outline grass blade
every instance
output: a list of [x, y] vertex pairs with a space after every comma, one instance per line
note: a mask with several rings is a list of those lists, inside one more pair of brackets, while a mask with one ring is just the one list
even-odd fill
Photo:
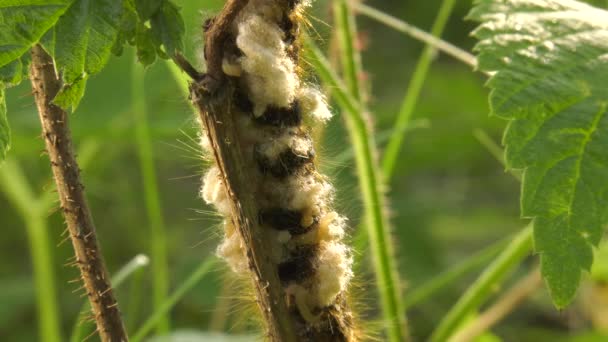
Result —
[[37, 311], [40, 341], [58, 342], [62, 340], [59, 320], [60, 316], [57, 301], [56, 281], [54, 273], [53, 257], [51, 240], [48, 234], [48, 228], [46, 218], [48, 214], [47, 208], [41, 204], [41, 200], [35, 198], [32, 189], [25, 178], [24, 173], [17, 161], [7, 157], [0, 169], [0, 188], [15, 208], [25, 223], [33, 269], [36, 292]]
[[[148, 223], [150, 227], [150, 242], [151, 246], [150, 253], [152, 262], [153, 292], [154, 306], [157, 310], [165, 300], [169, 289], [169, 277], [166, 235], [157, 183], [157, 177], [154, 165], [154, 158], [148, 124], [144, 87], [144, 68], [135, 63], [132, 67], [132, 87], [133, 113], [135, 120], [135, 131], [136, 143], [140, 164]], [[169, 316], [162, 317], [157, 327], [159, 335], [169, 332]]]
[[163, 316], [167, 315], [172, 308], [178, 303], [180, 299], [200, 281], [212, 268], [218, 260], [214, 258], [209, 258], [201, 263], [199, 267], [176, 289], [174, 293], [169, 296], [163, 303], [144, 323], [140, 328], [132, 337], [130, 342], [139, 342], [159, 323]]
[[355, 3], [354, 8], [357, 12], [388, 26], [398, 31], [406, 34], [415, 39], [435, 48], [436, 49], [472, 67], [477, 67], [477, 62], [476, 57], [468, 52], [439, 38], [401, 20], [366, 5], [359, 3]]
[[408, 295], [405, 297], [404, 304], [407, 309], [427, 300], [440, 290], [453, 283], [455, 280], [490, 261], [508, 244], [509, 240], [503, 239], [479, 251], [466, 259], [451, 267], [412, 290], [408, 291]]
[[332, 88], [332, 94], [338, 104], [342, 108], [350, 137], [355, 153], [359, 181], [366, 212], [362, 215], [366, 218], [365, 226], [368, 228], [379, 291], [382, 304], [382, 309], [390, 341], [405, 341], [409, 336], [405, 322], [405, 311], [401, 302], [401, 289], [393, 255], [393, 249], [388, 228], [388, 221], [384, 212], [384, 200], [381, 191], [381, 182], [375, 156], [375, 148], [374, 137], [370, 135], [367, 123], [363, 117], [360, 105], [345, 89], [344, 85], [329, 66], [328, 62], [324, 56], [309, 37], [304, 37], [308, 59], [315, 68], [320, 78]]
[[506, 163], [504, 156], [504, 150], [484, 131], [480, 129], [476, 129], [473, 133], [474, 136], [485, 149], [517, 180], [522, 181], [521, 170], [509, 169], [507, 168]]
[[[397, 133], [392, 136], [386, 148], [382, 162], [382, 169], [388, 180], [392, 177], [405, 135], [405, 130], [409, 124], [423, 85], [425, 81], [431, 63], [436, 50], [434, 45], [427, 44], [424, 49], [417, 63], [414, 73], [410, 82], [400, 110], [394, 125]], [[456, 0], [444, 0], [442, 3], [432, 28], [431, 33], [434, 37], [440, 37], [451, 14]]]
[[469, 314], [475, 310], [489, 297], [496, 285], [502, 281], [506, 275], [526, 257], [532, 249], [532, 225], [530, 224], [519, 233], [500, 254], [484, 271], [470, 287], [466, 291], [441, 321], [431, 336], [430, 341], [433, 342], [445, 341], [454, 333], [461, 323]]

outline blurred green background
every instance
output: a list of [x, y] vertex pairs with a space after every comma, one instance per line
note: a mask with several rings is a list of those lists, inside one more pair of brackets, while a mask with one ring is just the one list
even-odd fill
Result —
[[[438, 53], [427, 78], [414, 113], [415, 127], [406, 137], [393, 180], [386, 190], [392, 220], [393, 236], [406, 293], [484, 247], [517, 232], [527, 223], [519, 219], [519, 185], [475, 138], [474, 131], [481, 129], [498, 142], [505, 122], [488, 116], [487, 91], [483, 86], [485, 77], [451, 58]], [[89, 81], [86, 95], [77, 111], [71, 116], [74, 139], [81, 158], [89, 160], [83, 168], [84, 181], [108, 268], [113, 273], [139, 253], [151, 254], [150, 224], [146, 214], [142, 176], [137, 150], [131, 70], [136, 67], [132, 49], [127, 49], [121, 58], [113, 57], [102, 73]], [[146, 70], [143, 85], [164, 224], [166, 230], [171, 290], [180, 284], [203, 260], [213, 254], [220, 237], [219, 220], [197, 195], [204, 164], [196, 152], [197, 126], [185, 96], [164, 62], [157, 62]], [[28, 239], [24, 221], [4, 191], [0, 191], [0, 332], [1, 341], [37, 341], [36, 308]], [[357, 18], [364, 47], [363, 61], [367, 76], [372, 114], [378, 138], [390, 132], [423, 44], [365, 17]], [[494, 337], [514, 342], [576, 337], [601, 340], [584, 304], [592, 296], [606, 296], [600, 282], [587, 280], [576, 303], [562, 313], [555, 310], [543, 288], [494, 329]], [[227, 269], [219, 265], [182, 299], [171, 313], [171, 329], [215, 330], [245, 334], [251, 327], [244, 316], [251, 304], [243, 304], [242, 293], [225, 284]], [[8, 91], [9, 120], [13, 130], [13, 143], [9, 158], [19, 163], [35, 197], [53, 188], [48, 160], [44, 155], [37, 113], [27, 82]], [[349, 217], [354, 230], [362, 213], [352, 159], [342, 157], [349, 145], [338, 110], [325, 131], [321, 148], [321, 166], [334, 180], [338, 193], [338, 208]], [[62, 333], [67, 339], [83, 300], [75, 290], [80, 285], [68, 282], [78, 276], [75, 268], [63, 266], [73, 254], [69, 241], [60, 244], [65, 227], [57, 210], [48, 211], [48, 232], [52, 239], [53, 271], [56, 276]], [[408, 316], [415, 340], [424, 340], [444, 314], [477, 275], [478, 270], [461, 278], [447, 289], [409, 309]], [[147, 267], [140, 283], [128, 283], [116, 291], [128, 326], [138, 325], [152, 312], [151, 269]], [[441, 1], [374, 1], [365, 3], [429, 31]], [[186, 23], [187, 55], [193, 59], [201, 42], [200, 23], [217, 10], [223, 1], [179, 0]], [[475, 24], [463, 20], [472, 3], [459, 1], [442, 37], [469, 52], [475, 42], [469, 35]], [[364, 307], [363, 321], [372, 321], [378, 312], [369, 267], [365, 264], [357, 282]], [[317, 1], [310, 19], [321, 44], [330, 42], [329, 1]], [[537, 262], [531, 257], [517, 272], [523, 274]], [[131, 301], [136, 291], [142, 299], [139, 303]], [[228, 302], [228, 314], [222, 314], [220, 308]]]

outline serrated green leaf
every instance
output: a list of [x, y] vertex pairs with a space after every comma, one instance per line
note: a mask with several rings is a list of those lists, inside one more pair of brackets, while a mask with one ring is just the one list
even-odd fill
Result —
[[138, 21], [138, 17], [134, 5], [131, 0], [124, 0], [123, 3], [123, 9], [119, 27], [119, 32], [117, 38], [113, 47], [112, 48], [112, 53], [117, 56], [122, 55], [125, 43], [128, 43], [132, 45], [135, 44], [135, 34]]
[[84, 77], [76, 80], [69, 84], [63, 86], [61, 90], [55, 97], [53, 100], [53, 103], [63, 108], [68, 109], [75, 110], [78, 106], [84, 94], [86, 87], [86, 82], [88, 77]]
[[0, 4], [0, 66], [3, 66], [18, 58], [26, 52], [33, 44], [37, 42], [44, 33], [55, 24], [57, 20], [66, 10], [72, 0], [3, 0]]
[[1, 67], [0, 68], [0, 84], [3, 83], [7, 87], [18, 85], [24, 78], [27, 78], [28, 68], [30, 60], [30, 54], [26, 53], [24, 55]]
[[46, 42], [45, 47], [54, 59], [57, 68], [65, 85], [57, 96], [56, 103], [66, 109], [70, 108], [75, 109], [84, 92], [86, 78], [102, 70], [109, 58], [117, 38], [120, 27], [123, 10], [123, 0], [75, 0], [55, 26], [51, 42]]
[[562, 308], [571, 302], [577, 290], [582, 270], [589, 270], [593, 260], [593, 246], [597, 246], [602, 236], [602, 227], [608, 220], [608, 116], [606, 112], [608, 105], [608, 12], [575, 1], [565, 0], [520, 0], [514, 1], [478, 0], [468, 17], [482, 23], [473, 33], [480, 40], [477, 45], [479, 68], [492, 74], [488, 84], [491, 89], [490, 100], [492, 113], [510, 122], [505, 133], [506, 158], [509, 168], [524, 169], [521, 202], [522, 216], [534, 219], [534, 238], [536, 251], [540, 253], [542, 272], [556, 306]]
[[157, 51], [154, 39], [151, 30], [141, 24], [137, 31], [135, 40], [136, 44], [138, 61], [145, 66], [152, 64], [156, 60]]
[[10, 147], [10, 130], [7, 118], [6, 102], [5, 99], [4, 87], [0, 82], [0, 163], [5, 160], [8, 151]]
[[[185, 30], [184, 22], [179, 12], [179, 8], [169, 1], [163, 1], [163, 2], [159, 10], [151, 16], [150, 20], [151, 30], [158, 45], [162, 45], [164, 52], [168, 57], [173, 57], [175, 53], [183, 50], [183, 37]], [[166, 56], [162, 56], [162, 52], [158, 51], [161, 57], [166, 58]]]
[[134, 0], [135, 5], [138, 14], [142, 21], [147, 21], [154, 14], [160, 9], [163, 2], [163, 0]]

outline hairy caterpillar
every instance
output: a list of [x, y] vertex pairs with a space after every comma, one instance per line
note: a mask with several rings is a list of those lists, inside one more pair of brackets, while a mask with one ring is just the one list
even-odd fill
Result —
[[[289, 313], [289, 322], [297, 341], [355, 341], [351, 312], [346, 303], [346, 291], [352, 276], [352, 258], [350, 250], [343, 242], [347, 220], [332, 209], [334, 190], [327, 178], [318, 172], [315, 165], [315, 154], [309, 128], [303, 124], [308, 121], [322, 123], [332, 117], [323, 95], [314, 86], [304, 83], [298, 74], [298, 20], [309, 1], [250, 0], [229, 25], [229, 36], [223, 44], [222, 72], [228, 79], [229, 98], [214, 108], [212, 99], [201, 105], [209, 112], [221, 111], [220, 115], [230, 115], [225, 123], [217, 119], [210, 123], [203, 117], [202, 127], [207, 130], [228, 127], [234, 131], [233, 138], [218, 141], [212, 132], [202, 135], [201, 146], [216, 156], [217, 165], [210, 168], [203, 178], [201, 197], [208, 203], [213, 204], [224, 218], [224, 240], [216, 251], [236, 273], [252, 272], [254, 281], [272, 284], [272, 280], [261, 279], [256, 259], [270, 264], [278, 279], [281, 296]], [[226, 167], [222, 161], [222, 148], [231, 149], [230, 153], [238, 157], [239, 170], [232, 170], [242, 174], [237, 195], [228, 184]], [[261, 237], [267, 250], [251, 251], [247, 243]], [[244, 222], [261, 230], [249, 232], [238, 226]], [[195, 102], [202, 102], [195, 89], [193, 93]], [[245, 200], [247, 208], [240, 207]], [[258, 283], [258, 292], [264, 292]]]

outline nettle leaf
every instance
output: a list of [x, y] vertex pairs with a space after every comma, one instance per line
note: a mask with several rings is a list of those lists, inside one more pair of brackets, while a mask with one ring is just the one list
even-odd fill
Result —
[[118, 39], [112, 51], [114, 54], [121, 55], [123, 48], [123, 44], [128, 43], [136, 47], [138, 60], [145, 66], [152, 64], [156, 59], [157, 56], [164, 59], [172, 58], [175, 54], [183, 49], [183, 37], [185, 30], [183, 20], [179, 12], [179, 8], [168, 0], [124, 0], [125, 6]]
[[0, 162], [3, 162], [10, 147], [10, 131], [7, 118], [6, 102], [5, 99], [4, 87], [2, 83], [0, 83]]
[[0, 2], [0, 68], [23, 55], [33, 44], [37, 42], [44, 33], [55, 24], [59, 17], [64, 13], [72, 0], [4, 0]]
[[158, 45], [162, 45], [164, 51], [157, 51], [162, 58], [172, 57], [178, 52], [183, 50], [183, 37], [185, 30], [185, 24], [179, 12], [179, 8], [174, 4], [169, 1], [163, 1], [160, 8], [150, 18], [150, 22], [152, 33]]
[[123, 0], [75, 0], [56, 25], [43, 42], [46, 49], [53, 57], [63, 81], [64, 85], [60, 92], [54, 100], [56, 104], [66, 109], [75, 109], [83, 95], [88, 77], [102, 70], [109, 58], [119, 33], [123, 10]]
[[30, 54], [26, 53], [19, 58], [1, 67], [0, 68], [0, 84], [4, 83], [3, 84], [8, 87], [18, 85], [23, 79], [27, 78], [28, 72], [28, 68], [31, 58]]
[[137, 13], [134, 5], [131, 0], [124, 0], [123, 5], [122, 14], [119, 26], [119, 31], [115, 42], [112, 48], [112, 53], [117, 56], [121, 56], [123, 52], [125, 43], [132, 45], [136, 44], [135, 43], [135, 34], [138, 21]]
[[154, 14], [159, 11], [164, 1], [165, 0], [134, 0], [135, 6], [140, 17], [144, 21], [148, 20]]
[[582, 270], [589, 270], [593, 260], [593, 247], [598, 245], [608, 218], [608, 81], [608, 12], [575, 1], [563, 0], [478, 0], [469, 17], [482, 23], [473, 33], [480, 41], [477, 45], [479, 69], [492, 73], [488, 84], [491, 89], [490, 100], [492, 113], [509, 121], [504, 138], [508, 168], [524, 169], [521, 200], [522, 216], [534, 219], [535, 250], [540, 253], [542, 272], [556, 306], [562, 308], [571, 302], [579, 285]]
[[121, 55], [125, 42], [136, 47], [138, 60], [145, 66], [152, 64], [156, 59], [157, 56], [165, 59], [170, 58], [183, 49], [184, 22], [179, 12], [179, 8], [168, 0], [124, 0], [125, 6], [118, 39], [113, 49], [113, 53], [117, 55]]
[[135, 40], [136, 44], [137, 52], [136, 52], [139, 63], [140, 61], [145, 67], [151, 64], [155, 61], [157, 54], [157, 45], [153, 36], [152, 31], [148, 28], [140, 24], [136, 32], [136, 36]]

